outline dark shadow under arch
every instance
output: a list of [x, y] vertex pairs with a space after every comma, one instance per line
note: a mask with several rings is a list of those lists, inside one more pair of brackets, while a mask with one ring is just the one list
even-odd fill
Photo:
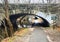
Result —
[[[45, 27], [49, 27], [50, 25], [48, 21], [42, 17], [34, 14], [24, 13], [17, 13], [19, 14], [14, 14], [9, 16], [11, 22], [14, 28], [12, 29], [17, 30], [18, 27], [16, 22], [18, 18], [23, 16], [29, 16], [27, 15], [32, 16], [37, 16], [43, 20], [43, 23], [40, 23], [40, 26]], [[7, 23], [4, 24], [8, 27]], [[6, 22], [5, 18], [4, 21]], [[24, 18], [25, 17], [23, 17], [23, 18]], [[21, 20], [20, 19], [20, 21], [21, 21]]]

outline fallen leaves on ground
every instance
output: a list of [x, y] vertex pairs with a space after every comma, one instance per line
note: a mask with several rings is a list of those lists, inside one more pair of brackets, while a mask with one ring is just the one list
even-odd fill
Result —
[[24, 29], [21, 29], [15, 32], [14, 35], [23, 36], [29, 31], [27, 28], [22, 28]]
[[29, 29], [27, 28], [23, 28], [19, 29], [19, 30], [15, 32], [13, 37], [8, 37], [1, 41], [2, 42], [13, 42], [17, 37], [18, 36], [22, 36], [26, 35], [29, 31]]
[[53, 27], [50, 27], [44, 30], [46, 31], [47, 35], [49, 35], [50, 38], [52, 42], [60, 42], [60, 28], [56, 27], [54, 30]]

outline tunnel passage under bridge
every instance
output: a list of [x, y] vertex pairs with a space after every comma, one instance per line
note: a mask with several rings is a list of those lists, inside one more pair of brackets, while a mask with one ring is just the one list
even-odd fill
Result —
[[[10, 20], [14, 28], [14, 29], [17, 29], [18, 28], [18, 23], [19, 23], [19, 25], [21, 25], [22, 27], [25, 27], [23, 25], [32, 25], [32, 26], [35, 26], [38, 25], [43, 27], [49, 27], [50, 24], [49, 23], [47, 20], [40, 16], [34, 14], [28, 14], [28, 13], [19, 13], [19, 14], [14, 14], [9, 16]], [[8, 25], [5, 23], [5, 24], [8, 27]], [[3, 21], [5, 21], [6, 22], [6, 20], [5, 19]], [[1, 25], [3, 25], [2, 23]], [[20, 21], [18, 22], [18, 21]], [[19, 20], [18, 20], [19, 19]]]
[[23, 26], [22, 27], [30, 25], [34, 25], [38, 26], [36, 25], [44, 27], [49, 27], [49, 25], [50, 25], [48, 21], [42, 17], [38, 16], [39, 15], [30, 14], [26, 13], [28, 14], [24, 13], [23, 14], [23, 15], [16, 19], [17, 25], [20, 27], [19, 25]]

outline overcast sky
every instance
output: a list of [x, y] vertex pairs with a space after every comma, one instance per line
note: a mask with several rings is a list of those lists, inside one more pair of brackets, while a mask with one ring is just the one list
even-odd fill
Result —
[[[29, 3], [29, 0], [8, 0], [10, 4], [11, 3]], [[31, 0], [30, 3], [43, 3], [43, 1], [41, 0]], [[55, 2], [55, 0], [51, 0], [51, 3]], [[60, 2], [60, 0], [56, 0], [56, 3]], [[47, 0], [44, 0], [44, 3], [47, 3]], [[0, 3], [4, 2], [2, 1], [4, 0], [0, 0]]]

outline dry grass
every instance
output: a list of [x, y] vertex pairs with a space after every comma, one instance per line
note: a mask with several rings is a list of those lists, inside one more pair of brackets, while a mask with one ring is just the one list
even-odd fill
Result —
[[50, 31], [48, 30], [52, 31], [50, 30], [60, 32], [60, 27], [55, 27], [53, 30], [53, 27], [48, 27], [43, 29]]
[[48, 34], [52, 42], [60, 42], [60, 27], [55, 27], [53, 30], [53, 27], [49, 27], [51, 28], [45, 29], [47, 36]]
[[28, 29], [26, 28], [21, 28], [21, 29], [15, 32], [14, 35], [17, 36], [24, 36], [28, 31]]
[[30, 29], [24, 28], [23, 28], [19, 29], [19, 30], [15, 32], [13, 37], [8, 37], [1, 41], [2, 42], [13, 42], [13, 40], [15, 40], [19, 35], [21, 37], [27, 34], [29, 30]]

